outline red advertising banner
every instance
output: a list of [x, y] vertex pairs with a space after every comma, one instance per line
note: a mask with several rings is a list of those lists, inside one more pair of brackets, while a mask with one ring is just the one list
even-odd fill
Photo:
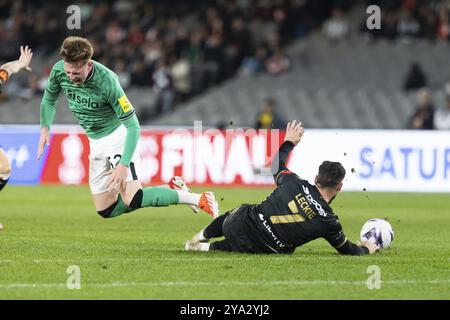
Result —
[[[143, 130], [141, 136], [137, 151], [141, 158], [140, 169], [137, 174], [144, 185], [165, 183], [176, 175], [182, 176], [187, 183], [194, 184], [239, 185], [245, 184], [258, 185], [274, 184], [271, 175], [261, 175], [261, 171], [267, 171], [267, 167], [278, 150], [283, 135], [276, 130], [231, 130], [221, 131], [213, 129], [199, 130], [176, 129], [172, 131], [154, 130]], [[42, 177], [42, 183], [83, 184], [88, 183], [89, 167], [88, 155], [89, 151], [89, 143], [87, 138], [84, 134], [74, 133], [54, 133], [46, 165]]]
[[86, 134], [72, 133], [57, 134], [53, 134], [49, 148], [47, 160], [45, 164], [41, 180], [41, 183], [56, 184], [83, 184], [88, 183], [89, 169], [88, 159], [89, 151], [89, 144]]

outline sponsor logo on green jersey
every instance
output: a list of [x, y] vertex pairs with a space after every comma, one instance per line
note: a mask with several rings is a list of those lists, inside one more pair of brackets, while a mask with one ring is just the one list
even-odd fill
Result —
[[77, 94], [77, 91], [68, 89], [67, 92], [67, 96], [69, 100], [83, 106], [84, 107], [93, 108], [97, 108], [99, 104], [97, 101], [91, 99], [91, 97], [88, 97]]

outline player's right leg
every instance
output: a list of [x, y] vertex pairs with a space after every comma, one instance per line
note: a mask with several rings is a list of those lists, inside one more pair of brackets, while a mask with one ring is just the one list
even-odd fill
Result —
[[[98, 214], [105, 218], [109, 218], [118, 216], [124, 213], [130, 212], [133, 210], [129, 207], [129, 203], [125, 202], [118, 190], [109, 190], [108, 188], [109, 176], [106, 174], [111, 170], [112, 166], [110, 161], [111, 157], [108, 157], [105, 151], [108, 149], [97, 143], [90, 142], [89, 169], [89, 184], [95, 207]], [[134, 183], [133, 185], [136, 190], [138, 190], [142, 187], [138, 181], [131, 179]], [[126, 189], [132, 190], [131, 187]], [[131, 182], [127, 181], [127, 185]]]
[[[191, 191], [182, 178], [178, 176], [176, 176], [172, 178], [167, 185], [168, 188], [176, 190], [180, 190], [185, 191], [191, 193]], [[194, 211], [192, 212], [197, 213], [200, 211], [199, 210], [198, 206], [194, 205], [189, 205], [189, 207]]]
[[181, 190], [175, 190], [163, 187], [152, 187], [142, 188], [141, 184], [137, 179], [136, 174], [132, 173], [127, 179], [125, 190], [120, 193], [115, 190], [108, 191], [107, 187], [109, 177], [103, 175], [93, 168], [98, 166], [91, 162], [90, 169], [90, 186], [95, 206], [98, 213], [105, 218], [112, 218], [145, 207], [159, 207], [177, 204], [186, 204], [198, 207], [213, 217], [219, 216], [219, 207], [213, 193], [207, 192], [200, 194], [193, 193]]
[[[191, 193], [193, 193], [192, 192], [182, 178], [178, 176], [174, 176], [167, 184], [160, 185], [157, 187], [162, 187], [177, 190], [185, 191]], [[197, 213], [201, 210], [197, 207], [199, 206], [189, 204], [188, 206], [191, 208], [194, 213]]]
[[128, 182], [126, 189], [121, 195], [130, 208], [133, 210], [146, 207], [157, 207], [181, 204], [185, 204], [197, 207], [201, 209], [210, 215], [215, 218], [219, 215], [219, 207], [214, 195], [212, 192], [204, 192], [201, 194], [194, 193], [182, 190], [175, 190], [164, 187], [148, 187], [140, 189], [132, 184], [134, 182]]
[[0, 191], [5, 187], [7, 183], [11, 173], [11, 169], [8, 158], [7, 159], [6, 155], [1, 147], [0, 150]]
[[[174, 190], [163, 187], [151, 187], [143, 188], [140, 182], [131, 178], [126, 183], [126, 188], [120, 193], [115, 190], [109, 191], [107, 189], [108, 180], [106, 176], [101, 176], [97, 179], [90, 179], [90, 185], [96, 210], [103, 218], [112, 218], [145, 207], [159, 207], [180, 204], [186, 204], [198, 207], [214, 217], [219, 216], [219, 209], [217, 201], [215, 199], [214, 194], [207, 192], [200, 194], [193, 193], [181, 190]], [[91, 169], [96, 166], [91, 165]], [[136, 176], [134, 173], [130, 176]]]

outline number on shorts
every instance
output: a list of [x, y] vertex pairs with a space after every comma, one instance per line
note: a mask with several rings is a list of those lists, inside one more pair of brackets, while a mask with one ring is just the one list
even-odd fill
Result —
[[[113, 158], [118, 160], [114, 162], [112, 160], [111, 162], [111, 157], [108, 157], [108, 162], [109, 162], [112, 169], [113, 169], [117, 166], [121, 159], [121, 155], [120, 154], [116, 154]], [[138, 180], [138, 178], [137, 176], [134, 162], [130, 162], [130, 170], [132, 175], [132, 179], [134, 180]]]
[[111, 162], [111, 157], [108, 157], [108, 160], [111, 166], [111, 168], [115, 168], [119, 162], [121, 158], [121, 155], [120, 154], [116, 154], [113, 158], [113, 159], [117, 159], [117, 161], [113, 162], [112, 160]]

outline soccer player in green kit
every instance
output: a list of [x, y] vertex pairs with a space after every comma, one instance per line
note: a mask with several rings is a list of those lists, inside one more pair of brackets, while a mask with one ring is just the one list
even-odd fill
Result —
[[143, 188], [137, 177], [139, 158], [136, 149], [140, 133], [140, 126], [133, 107], [120, 85], [115, 73], [103, 65], [91, 59], [93, 55], [93, 48], [88, 39], [70, 36], [65, 39], [60, 50], [61, 60], [56, 63], [52, 69], [40, 108], [41, 133], [38, 148], [38, 159], [42, 156], [45, 146], [50, 144], [50, 127], [54, 119], [59, 92], [64, 91], [71, 111], [85, 131], [89, 139], [90, 155], [89, 183], [96, 211], [104, 218], [111, 218], [144, 207], [156, 207], [177, 204], [185, 204], [198, 207], [214, 217], [219, 216], [219, 209], [213, 193], [207, 192], [200, 194], [191, 193], [183, 182], [173, 184], [174, 178], [168, 187], [153, 187]]

